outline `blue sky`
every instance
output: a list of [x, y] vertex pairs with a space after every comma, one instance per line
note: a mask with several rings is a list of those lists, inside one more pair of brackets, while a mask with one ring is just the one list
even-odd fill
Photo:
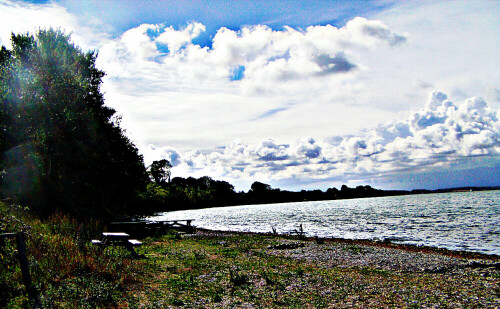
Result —
[[102, 87], [107, 103], [123, 116], [122, 125], [144, 155], [146, 163], [166, 157], [173, 163], [173, 176], [209, 176], [231, 182], [240, 190], [247, 190], [253, 181], [261, 181], [285, 189], [323, 189], [334, 186], [368, 184], [379, 188], [394, 189], [435, 188], [477, 185], [500, 185], [500, 61], [498, 56], [500, 25], [500, 3], [495, 1], [28, 1], [0, 0], [0, 44], [9, 46], [10, 32], [34, 31], [40, 27], [60, 28], [71, 34], [73, 41], [85, 50], [99, 50], [98, 64], [107, 74]]
[[[119, 35], [125, 31], [145, 23], [160, 24], [164, 23], [179, 28], [184, 27], [187, 23], [195, 21], [206, 25], [206, 31], [203, 35], [204, 38], [215, 35], [216, 31], [222, 27], [237, 30], [247, 25], [266, 25], [276, 30], [282, 30], [284, 25], [299, 28], [305, 28], [312, 25], [328, 25], [341, 26], [350, 19], [357, 16], [375, 13], [391, 6], [391, 2], [371, 1], [266, 1], [208, 1], [203, 1], [66, 1], [54, 1], [68, 9], [70, 13], [79, 15], [83, 12], [93, 16], [112, 26], [114, 35]], [[202, 44], [207, 46], [211, 43], [209, 39], [205, 39]], [[41, 3], [50, 3], [50, 1], [44, 1]]]

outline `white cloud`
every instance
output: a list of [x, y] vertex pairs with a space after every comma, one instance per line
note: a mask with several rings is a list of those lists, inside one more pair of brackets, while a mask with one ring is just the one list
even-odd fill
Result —
[[[205, 29], [200, 23], [192, 23], [178, 30], [160, 25], [143, 25], [129, 30], [117, 39], [110, 40], [101, 47], [98, 62], [108, 74], [103, 89], [106, 93], [107, 103], [124, 114], [123, 123], [133, 133], [133, 137], [147, 144], [171, 145], [179, 149], [208, 148], [226, 144], [228, 140], [241, 138], [248, 142], [257, 142], [266, 138], [289, 139], [291, 124], [306, 136], [331, 134], [329, 127], [333, 120], [338, 123], [339, 133], [363, 129], [362, 120], [373, 121], [381, 117], [386, 118], [388, 113], [369, 106], [344, 106], [343, 100], [351, 101], [362, 87], [359, 77], [364, 65], [351, 59], [358, 50], [373, 49], [384, 44], [390, 46], [404, 42], [403, 37], [390, 31], [382, 22], [356, 18], [340, 29], [330, 26], [311, 26], [302, 32], [288, 27], [281, 31], [276, 31], [264, 26], [254, 26], [235, 31], [224, 28], [219, 29], [213, 39], [212, 49], [191, 43], [193, 39]], [[352, 116], [359, 115], [361, 111], [371, 111], [361, 116], [360, 121], [347, 120]], [[231, 80], [237, 69], [241, 70], [239, 78]], [[310, 117], [317, 119], [311, 124]], [[323, 111], [317, 116], [318, 110]]]
[[[202, 48], [191, 41], [206, 29], [201, 23], [190, 23], [184, 29], [176, 30], [172, 27], [145, 24], [127, 31], [121, 37], [106, 44], [102, 48], [100, 60], [103, 65], [119, 63], [128, 64], [129, 70], [141, 70], [136, 62], [153, 61], [157, 71], [168, 69], [173, 71], [164, 73], [183, 80], [196, 68], [206, 71], [198, 76], [200, 81], [227, 80], [230, 74], [230, 69], [240, 65], [245, 67], [245, 82], [259, 81], [271, 79], [311, 78], [316, 73], [331, 73], [348, 72], [357, 66], [349, 61], [347, 54], [351, 50], [362, 47], [373, 47], [385, 43], [392, 45], [404, 42], [404, 37], [393, 33], [380, 21], [370, 21], [358, 17], [349, 22], [345, 27], [337, 28], [330, 26], [310, 26], [303, 32], [288, 27], [281, 31], [275, 31], [265, 26], [245, 27], [238, 32], [224, 28], [219, 29], [213, 39], [212, 49]], [[165, 44], [169, 49], [162, 53], [156, 49], [158, 44]], [[120, 76], [121, 71], [115, 72], [111, 69], [110, 74]]]
[[466, 100], [457, 106], [447, 99], [446, 95], [440, 92], [434, 91], [430, 95], [424, 108], [409, 116], [406, 121], [396, 121], [379, 126], [361, 136], [345, 137], [339, 145], [330, 144], [323, 141], [318, 142], [311, 138], [294, 140], [290, 145], [279, 144], [271, 140], [266, 140], [258, 144], [247, 145], [237, 141], [227, 145], [223, 151], [204, 154], [200, 152], [194, 152], [181, 155], [181, 163], [176, 170], [191, 173], [190, 169], [196, 169], [197, 174], [212, 173], [216, 170], [221, 173], [217, 177], [270, 180], [283, 180], [293, 178], [324, 180], [342, 177], [346, 180], [370, 177], [375, 175], [379, 177], [405, 171], [410, 168], [417, 172], [460, 162], [466, 158], [478, 156], [496, 161], [500, 155], [500, 133], [498, 129], [499, 122], [496, 111], [492, 111], [484, 100], [475, 97]]
[[156, 42], [166, 44], [168, 47], [170, 53], [176, 53], [180, 52], [182, 48], [190, 44], [194, 38], [198, 37], [200, 34], [206, 30], [206, 27], [202, 24], [194, 22], [190, 24], [179, 32], [172, 27], [164, 28], [162, 33], [155, 39]]
[[407, 43], [396, 50], [382, 48], [359, 54], [359, 60], [369, 64], [370, 73], [367, 79], [371, 88], [369, 100], [373, 102], [386, 103], [386, 109], [406, 109], [412, 106], [419, 106], [431, 88], [440, 90], [457, 100], [464, 100], [473, 96], [477, 96], [487, 99], [492, 108], [500, 109], [500, 102], [494, 99], [494, 90], [500, 82], [500, 77], [497, 73], [500, 63], [496, 55], [500, 48], [498, 15], [500, 11], [500, 3], [496, 1], [468, 1], [458, 0], [453, 2], [447, 1], [405, 1], [394, 4], [390, 9], [382, 11], [369, 17], [382, 20], [393, 31], [407, 34]]
[[0, 0], [0, 45], [5, 45], [10, 47], [10, 39], [11, 33], [23, 33], [27, 32], [34, 33], [40, 29], [51, 27], [57, 29], [62, 29], [67, 33], [71, 33], [73, 42], [85, 50], [94, 49], [98, 48], [101, 42], [109, 37], [105, 30], [108, 30], [106, 25], [101, 24], [98, 20], [92, 19], [81, 20], [71, 14], [64, 8], [56, 4], [32, 4], [24, 2], [17, 2]]
[[180, 159], [180, 155], [174, 148], [167, 146], [157, 147], [151, 144], [146, 146], [142, 146], [141, 148], [143, 151], [144, 160], [149, 163], [155, 160], [167, 159], [173, 166], [177, 166], [181, 163]]

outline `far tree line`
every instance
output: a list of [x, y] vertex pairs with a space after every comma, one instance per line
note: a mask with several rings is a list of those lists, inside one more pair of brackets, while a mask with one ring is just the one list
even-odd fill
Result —
[[152, 163], [148, 170], [151, 180], [141, 200], [145, 203], [141, 209], [147, 212], [153, 212], [214, 207], [253, 204], [258, 204], [292, 202], [328, 200], [408, 194], [408, 191], [387, 191], [375, 189], [370, 186], [358, 186], [353, 188], [343, 185], [340, 190], [334, 187], [330, 188], [325, 191], [319, 190], [303, 190], [296, 192], [273, 188], [268, 184], [256, 181], [251, 186], [248, 192], [236, 192], [233, 185], [225, 181], [215, 180], [207, 176], [196, 178], [190, 177], [186, 178], [178, 177], [170, 178], [172, 166], [168, 160], [164, 159]]
[[272, 188], [271, 185], [256, 181], [251, 186], [248, 192], [236, 192], [234, 186], [226, 181], [214, 180], [207, 176], [196, 178], [190, 177], [186, 178], [178, 177], [171, 178], [171, 170], [172, 166], [168, 160], [164, 159], [154, 161], [148, 169], [151, 181], [142, 197], [145, 204], [141, 209], [147, 212], [155, 212], [190, 209], [238, 205], [312, 201], [344, 199], [418, 194], [491, 189], [496, 188], [479, 188], [475, 187], [429, 190], [414, 190], [410, 191], [400, 190], [382, 190], [373, 188], [368, 185], [360, 185], [353, 188], [343, 185], [338, 189], [334, 187], [324, 190], [303, 190], [296, 192]]
[[268, 184], [256, 181], [251, 186], [248, 192], [236, 192], [233, 185], [225, 181], [215, 180], [207, 176], [196, 178], [190, 177], [186, 178], [178, 177], [171, 178], [171, 163], [165, 159], [154, 161], [148, 168], [151, 181], [147, 186], [147, 190], [142, 196], [142, 201], [146, 204], [140, 208], [147, 212], [156, 211], [163, 211], [237, 205], [292, 202], [343, 199], [405, 194], [409, 193], [405, 191], [387, 191], [375, 189], [370, 186], [358, 186], [352, 189], [345, 185], [338, 189], [333, 187], [325, 191], [317, 190], [295, 192], [273, 188]]

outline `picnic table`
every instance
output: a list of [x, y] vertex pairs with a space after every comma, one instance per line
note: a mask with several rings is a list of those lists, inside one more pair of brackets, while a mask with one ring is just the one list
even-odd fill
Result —
[[168, 230], [172, 229], [176, 229], [187, 233], [191, 233], [195, 230], [191, 223], [195, 220], [193, 219], [179, 219], [175, 220], [147, 221], [126, 221], [110, 222], [110, 228], [122, 231], [130, 232], [134, 233], [134, 235], [138, 234], [146, 236], [150, 236], [156, 233], [163, 233]]
[[183, 228], [188, 230], [193, 228], [192, 227], [191, 224], [194, 219], [185, 219], [181, 220], [168, 220], [156, 221], [160, 224], [167, 227], [178, 227]]
[[115, 246], [121, 246], [126, 248], [135, 258], [139, 255], [134, 251], [134, 247], [142, 245], [141, 241], [135, 239], [131, 239], [129, 234], [122, 232], [103, 232], [102, 235], [103, 236], [101, 240], [95, 240], [97, 239], [92, 240], [92, 244], [102, 246], [100, 247]]

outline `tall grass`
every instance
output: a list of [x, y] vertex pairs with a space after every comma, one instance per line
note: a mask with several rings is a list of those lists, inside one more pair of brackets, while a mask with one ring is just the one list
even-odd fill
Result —
[[[62, 214], [56, 214], [44, 219], [37, 218], [24, 209], [18, 206], [10, 206], [0, 203], [0, 228], [2, 233], [25, 231], [32, 280], [41, 297], [41, 301], [45, 308], [78, 308], [113, 307], [122, 301], [124, 288], [136, 281], [133, 274], [139, 272], [141, 263], [127, 258], [124, 252], [109, 250], [103, 251], [93, 247], [90, 243], [91, 237], [98, 235], [102, 229], [101, 224], [94, 220], [79, 222], [69, 216]], [[28, 299], [25, 288], [22, 284], [21, 272], [16, 255], [17, 248], [14, 239], [6, 239], [0, 246], [0, 308], [27, 308], [32, 307], [32, 300]]]

